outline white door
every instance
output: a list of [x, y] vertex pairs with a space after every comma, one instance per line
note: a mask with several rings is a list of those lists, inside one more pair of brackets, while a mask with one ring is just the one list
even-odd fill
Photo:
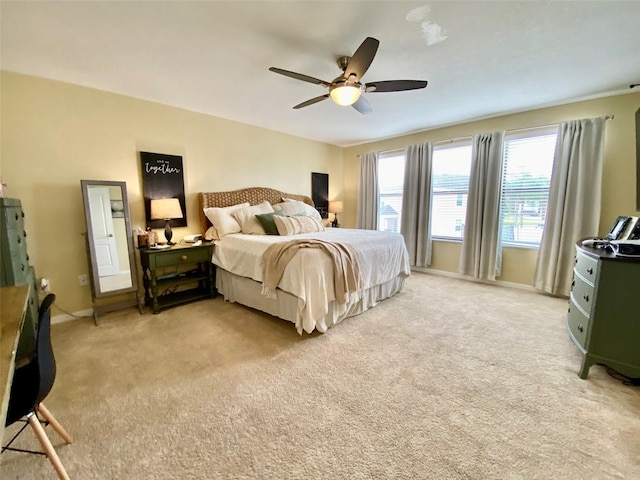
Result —
[[111, 210], [109, 191], [108, 187], [91, 186], [88, 190], [91, 216], [91, 221], [98, 273], [99, 277], [106, 276], [115, 275], [119, 273], [119, 260], [114, 233], [114, 228]]

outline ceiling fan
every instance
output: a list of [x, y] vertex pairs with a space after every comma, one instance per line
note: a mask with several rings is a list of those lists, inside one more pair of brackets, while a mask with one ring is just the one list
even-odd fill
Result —
[[379, 40], [368, 36], [358, 48], [352, 57], [344, 56], [338, 58], [337, 63], [344, 73], [330, 82], [294, 72], [274, 67], [268, 68], [272, 72], [310, 83], [321, 85], [329, 89], [329, 93], [311, 99], [294, 106], [293, 109], [298, 109], [309, 106], [329, 98], [339, 105], [346, 106], [350, 105], [362, 114], [367, 114], [372, 111], [370, 103], [361, 95], [364, 91], [368, 93], [381, 92], [391, 92], [421, 89], [426, 87], [428, 82], [419, 80], [394, 80], [371, 82], [363, 84], [361, 80], [373, 61], [379, 45]]

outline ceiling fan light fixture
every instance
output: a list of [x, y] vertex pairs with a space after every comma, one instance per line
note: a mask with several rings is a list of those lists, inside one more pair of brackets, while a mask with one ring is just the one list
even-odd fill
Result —
[[342, 106], [348, 106], [354, 104], [359, 99], [361, 92], [360, 83], [348, 81], [343, 81], [332, 87], [330, 91], [330, 96], [335, 103]]

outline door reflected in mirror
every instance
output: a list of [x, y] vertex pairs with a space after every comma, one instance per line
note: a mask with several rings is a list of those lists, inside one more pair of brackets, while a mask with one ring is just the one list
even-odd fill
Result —
[[131, 268], [129, 264], [128, 239], [124, 210], [124, 205], [121, 188], [116, 186], [88, 185], [87, 189], [88, 193], [92, 236], [96, 257], [96, 267], [99, 280], [99, 292], [107, 292], [129, 288], [132, 286]]

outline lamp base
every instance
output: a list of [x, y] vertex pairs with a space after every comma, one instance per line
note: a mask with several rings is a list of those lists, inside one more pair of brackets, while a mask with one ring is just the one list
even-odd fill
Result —
[[332, 228], [339, 228], [340, 226], [340, 222], [339, 224], [337, 214], [334, 214], [334, 219], [331, 223]]
[[167, 221], [164, 232], [165, 237], [168, 245], [176, 245], [174, 244], [176, 243], [171, 241], [173, 234], [172, 235], [172, 230], [170, 226], [169, 220], [167, 220]]

